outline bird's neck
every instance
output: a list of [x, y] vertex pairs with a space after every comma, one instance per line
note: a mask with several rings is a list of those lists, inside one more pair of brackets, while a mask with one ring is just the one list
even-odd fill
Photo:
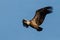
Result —
[[30, 25], [30, 21], [27, 21], [27, 25]]

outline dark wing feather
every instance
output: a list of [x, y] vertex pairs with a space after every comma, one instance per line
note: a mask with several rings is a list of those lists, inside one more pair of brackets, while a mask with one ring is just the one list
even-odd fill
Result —
[[38, 10], [37, 10], [35, 15], [31, 21], [34, 21], [37, 25], [41, 25], [43, 22], [46, 16], [46, 14], [48, 14], [52, 12], [52, 7], [48, 6], [50, 7], [45, 7]]
[[[45, 14], [43, 14], [43, 12], [42, 12], [43, 10], [40, 9], [40, 10], [37, 10], [36, 13], [33, 19], [31, 21], [34, 21], [37, 24], [39, 25], [42, 24], [42, 23], [45, 17]], [[40, 10], [41, 10], [41, 11]]]

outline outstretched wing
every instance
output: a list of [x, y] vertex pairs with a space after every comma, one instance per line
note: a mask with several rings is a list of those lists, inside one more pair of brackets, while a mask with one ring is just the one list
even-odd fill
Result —
[[[31, 21], [33, 21], [37, 24], [39, 25], [42, 24], [43, 21], [45, 17], [42, 16], [41, 13], [42, 12], [36, 11], [36, 13], [34, 17]], [[43, 19], [42, 20], [42, 18], [43, 18]]]
[[51, 12], [50, 8], [51, 10], [51, 7], [44, 7], [46, 8], [42, 8], [38, 10], [37, 10], [35, 15], [31, 21], [34, 21], [37, 25], [41, 25], [43, 22], [46, 16], [46, 14], [50, 13]]

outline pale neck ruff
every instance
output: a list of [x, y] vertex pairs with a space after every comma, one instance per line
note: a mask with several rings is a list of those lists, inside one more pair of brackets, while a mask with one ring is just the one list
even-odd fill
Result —
[[30, 21], [27, 21], [28, 26], [30, 23]]

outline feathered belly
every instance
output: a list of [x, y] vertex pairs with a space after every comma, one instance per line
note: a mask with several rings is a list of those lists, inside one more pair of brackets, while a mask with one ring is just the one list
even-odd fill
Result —
[[38, 25], [34, 22], [32, 21], [30, 25], [32, 28], [38, 28]]

